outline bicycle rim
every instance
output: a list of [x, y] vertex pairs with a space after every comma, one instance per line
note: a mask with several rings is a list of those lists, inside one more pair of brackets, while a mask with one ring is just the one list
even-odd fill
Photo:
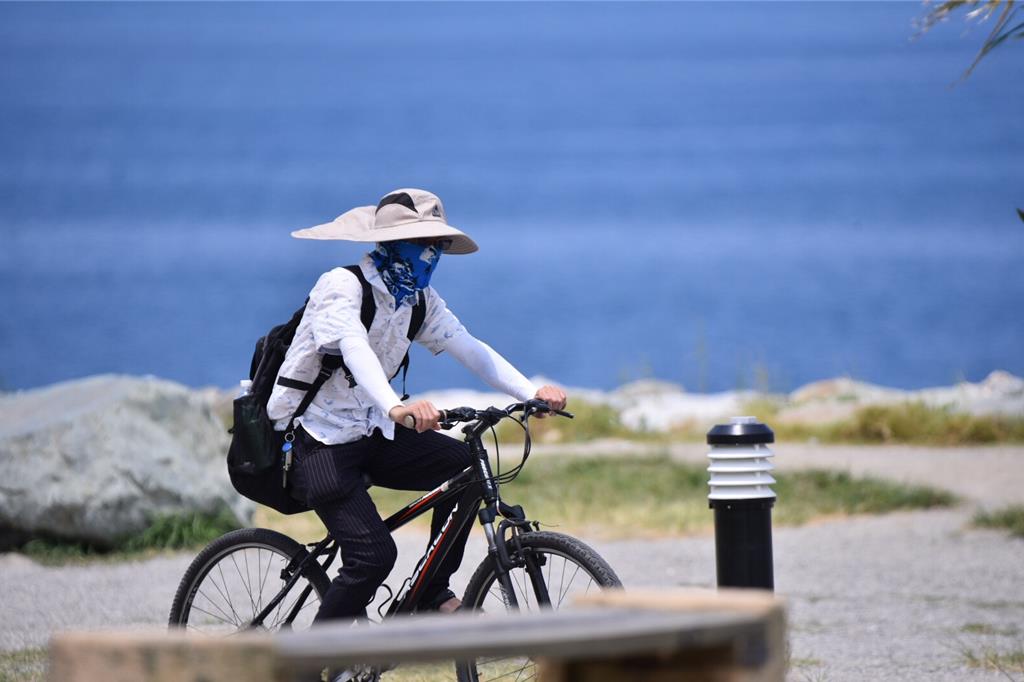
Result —
[[[280, 549], [267, 544], [253, 541], [228, 547], [211, 558], [195, 578], [177, 624], [187, 628], [189, 632], [207, 635], [226, 635], [246, 629], [255, 617], [284, 587], [287, 581], [280, 575], [292, 558]], [[304, 576], [300, 576], [282, 600], [267, 616], [259, 630], [276, 631], [287, 625], [286, 621], [308, 587], [312, 587], [290, 626], [294, 630], [309, 629], [320, 603], [320, 593]]]

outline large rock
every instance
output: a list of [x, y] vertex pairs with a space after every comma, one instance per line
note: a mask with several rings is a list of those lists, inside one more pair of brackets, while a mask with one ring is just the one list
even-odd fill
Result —
[[125, 535], [142, 530], [157, 515], [199, 512], [214, 513], [227, 507], [243, 525], [249, 521], [254, 506], [235, 492], [227, 476], [224, 460], [229, 438], [221, 421], [214, 415], [212, 394], [200, 394], [178, 384], [160, 379], [105, 375], [0, 396], [0, 536], [45, 535], [109, 545]]
[[851, 418], [858, 409], [870, 405], [891, 405], [919, 402], [934, 408], [977, 415], [999, 415], [1024, 416], [1024, 379], [1004, 371], [998, 370], [991, 373], [979, 383], [961, 382], [951, 387], [935, 387], [909, 391], [889, 388], [843, 378], [839, 378], [811, 383], [796, 390], [789, 397], [790, 403], [778, 415], [779, 421], [794, 423], [821, 423], [838, 421]]

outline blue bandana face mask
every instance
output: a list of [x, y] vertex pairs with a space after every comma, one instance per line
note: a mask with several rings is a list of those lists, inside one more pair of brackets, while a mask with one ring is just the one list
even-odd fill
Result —
[[415, 299], [415, 293], [427, 287], [441, 255], [441, 250], [433, 246], [425, 246], [408, 241], [390, 241], [377, 244], [376, 248], [370, 255], [383, 281], [395, 299], [396, 310], [406, 298]]

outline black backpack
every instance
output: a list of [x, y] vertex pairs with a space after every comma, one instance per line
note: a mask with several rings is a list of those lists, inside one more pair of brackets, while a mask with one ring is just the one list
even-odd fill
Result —
[[[232, 438], [227, 457], [228, 472], [233, 485], [240, 494], [287, 515], [308, 511], [308, 507], [290, 496], [287, 485], [287, 472], [291, 459], [285, 456], [286, 436], [290, 441], [295, 419], [304, 413], [322, 386], [340, 368], [352, 388], [357, 384], [340, 355], [324, 354], [321, 360], [321, 368], [313, 382], [304, 382], [286, 377], [279, 377], [278, 373], [308, 303], [308, 299], [294, 314], [288, 322], [274, 327], [257, 341], [250, 368], [251, 387], [248, 393], [236, 399], [233, 406], [234, 425], [230, 431]], [[292, 415], [286, 431], [276, 431], [266, 412], [266, 407], [275, 384], [305, 391], [305, 395]], [[372, 289], [358, 266], [346, 266], [359, 280], [362, 287], [360, 320], [369, 332], [376, 312]], [[411, 343], [425, 320], [426, 307], [424, 295], [421, 290], [413, 310], [407, 337]], [[405, 392], [405, 381], [409, 364], [408, 351], [393, 378], [403, 371], [403, 401], [409, 397]]]

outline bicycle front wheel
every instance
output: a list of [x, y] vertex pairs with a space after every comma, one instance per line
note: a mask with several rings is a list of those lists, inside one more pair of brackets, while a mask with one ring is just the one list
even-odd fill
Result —
[[[525, 568], [515, 568], [509, 573], [520, 613], [544, 608], [556, 610], [570, 605], [573, 599], [597, 590], [622, 587], [621, 582], [609, 564], [591, 548], [580, 540], [563, 534], [542, 531], [525, 533], [519, 536], [519, 543], [525, 555], [530, 553], [540, 575], [531, 577]], [[536, 672], [534, 661], [525, 657], [495, 659], [481, 659], [456, 665], [459, 682], [487, 682], [491, 680], [526, 680], [535, 678]], [[494, 562], [489, 558], [483, 561], [470, 580], [463, 598], [464, 608], [491, 613], [505, 612], [508, 608], [500, 587]], [[542, 606], [534, 587], [537, 578], [542, 578], [548, 594], [548, 604]], [[506, 546], [510, 554], [515, 550], [510, 541]]]
[[248, 528], [230, 532], [213, 541], [195, 558], [179, 584], [170, 613], [169, 624], [203, 634], [222, 635], [253, 628], [252, 622], [276, 597], [283, 596], [257, 628], [273, 632], [283, 628], [304, 629], [309, 627], [330, 582], [320, 564], [314, 561], [308, 563], [296, 582], [282, 595], [287, 582], [283, 571], [298, 554], [306, 551], [303, 545], [278, 532], [260, 528]]

